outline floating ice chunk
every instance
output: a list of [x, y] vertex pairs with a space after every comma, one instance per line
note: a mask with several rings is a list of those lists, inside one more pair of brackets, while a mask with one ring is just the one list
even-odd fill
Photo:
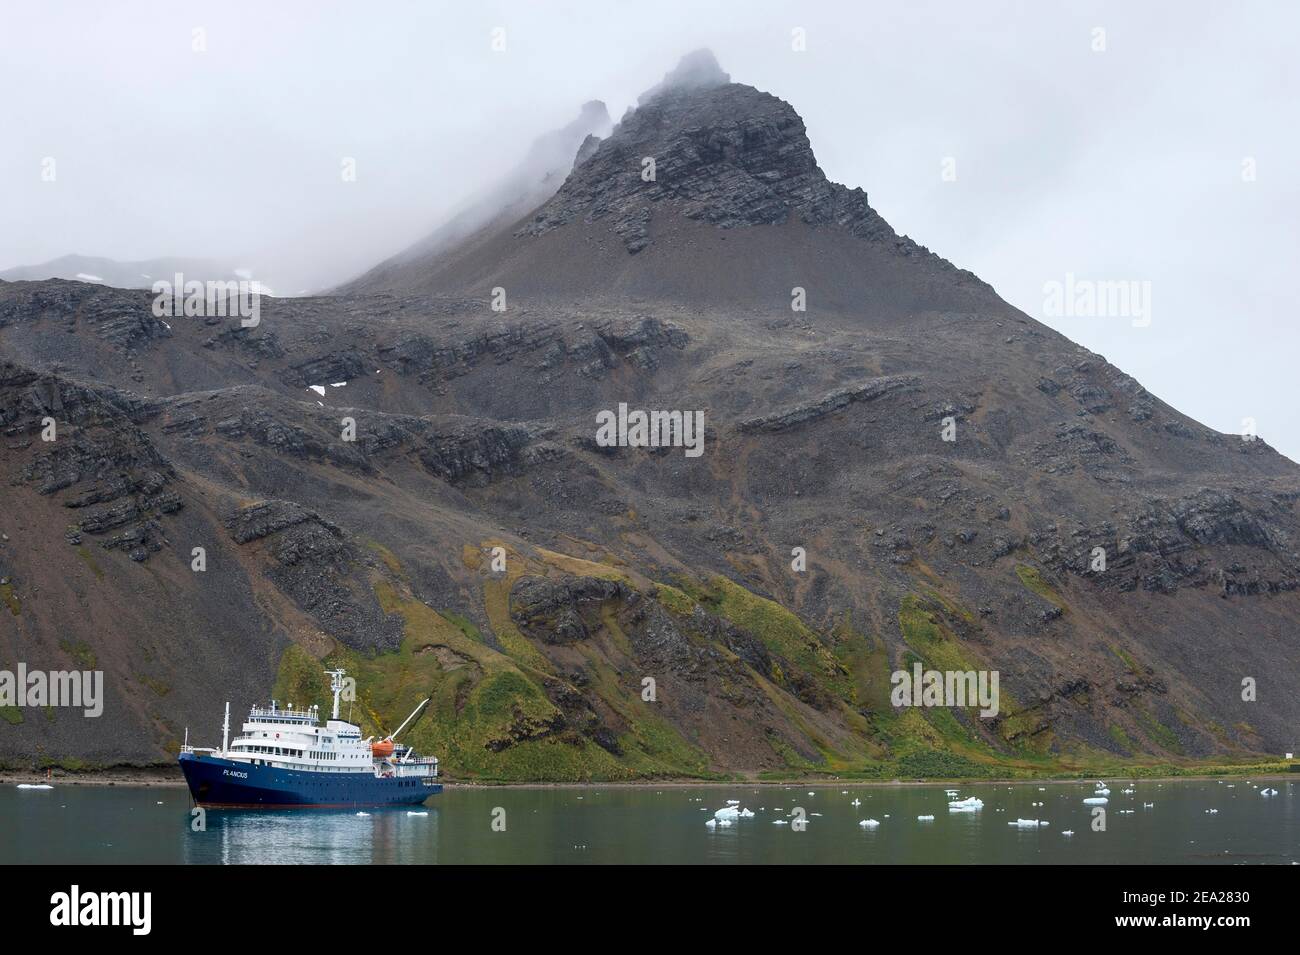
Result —
[[1279, 794], [1277, 789], [1271, 788], [1266, 787], [1260, 790], [1260, 796], [1270, 796]]
[[1217, 809], [1207, 809], [1206, 812], [1208, 814], [1216, 814], [1220, 811]]
[[1143, 804], [1143, 808], [1150, 808], [1154, 807], [1154, 802], [1149, 802], [1151, 803], [1144, 802]]
[[855, 798], [851, 803], [852, 807], [857, 807], [861, 805], [861, 800]]
[[706, 827], [711, 829], [716, 828], [717, 824], [717, 820], [712, 818], [705, 821]]
[[326, 392], [324, 385], [310, 385], [309, 389], [315, 392], [319, 395], [324, 396]]
[[778, 819], [773, 821], [773, 825], [788, 825], [788, 821], [784, 819]]
[[755, 813], [748, 809], [744, 807], [739, 813], [739, 818], [754, 818]]
[[1110, 794], [1110, 790], [1107, 788], [1098, 788], [1095, 792], [1096, 795], [1101, 796], [1107, 796]]
[[419, 816], [421, 817], [429, 815], [427, 810], [421, 811], [408, 810], [406, 814], [408, 816]]
[[934, 815], [918, 815], [917, 818], [918, 821], [934, 821]]
[[740, 804], [740, 800], [736, 799], [730, 799], [725, 802], [729, 806], [737, 806]]
[[733, 806], [727, 806], [716, 811], [714, 815], [716, 819], [732, 819], [739, 816], [739, 810]]
[[347, 382], [345, 380], [340, 382], [331, 383], [330, 387], [337, 388], [346, 386]]
[[1014, 821], [1009, 821], [1008, 826], [1020, 828], [1032, 828], [1045, 827], [1049, 825], [1047, 821], [1032, 819], [1027, 819], [1019, 818]]
[[15, 788], [27, 790], [50, 790], [54, 787], [48, 784], [37, 784], [19, 783]]
[[1083, 799], [1083, 804], [1096, 805], [1104, 805], [1108, 803], [1108, 799], [1105, 797], [1091, 797]]
[[367, 817], [371, 814], [362, 811], [358, 811], [358, 812], [354, 814], [358, 817]]
[[981, 810], [984, 805], [983, 801], [976, 797], [969, 797], [966, 799], [949, 803], [948, 806], [949, 811], [963, 812]]
[[874, 819], [864, 819], [859, 822], [859, 825], [864, 828], [873, 829], [879, 826], [880, 822]]

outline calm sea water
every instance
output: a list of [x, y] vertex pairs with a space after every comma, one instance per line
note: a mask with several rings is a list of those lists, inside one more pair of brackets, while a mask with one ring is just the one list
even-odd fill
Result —
[[[45, 791], [0, 789], [0, 863], [230, 863], [234, 864], [387, 863], [1094, 863], [1300, 863], [1300, 781], [1271, 780], [1278, 796], [1260, 796], [1261, 781], [1234, 781], [1112, 782], [1104, 833], [1090, 829], [1092, 783], [899, 787], [763, 786], [525, 789], [452, 788], [428, 801], [426, 815], [409, 815], [407, 810], [372, 810], [369, 815], [338, 811], [208, 811], [206, 832], [192, 832], [189, 795], [179, 788], [68, 787]], [[754, 818], [710, 830], [704, 823], [731, 798], [755, 812]], [[949, 814], [947, 788], [985, 800], [982, 812]], [[794, 807], [803, 807], [808, 823], [803, 832], [773, 821], [788, 818]], [[1018, 829], [1007, 824], [1020, 817], [1048, 820], [1046, 828]], [[868, 816], [882, 823], [873, 831], [858, 826]], [[506, 831], [492, 828], [502, 809]]]

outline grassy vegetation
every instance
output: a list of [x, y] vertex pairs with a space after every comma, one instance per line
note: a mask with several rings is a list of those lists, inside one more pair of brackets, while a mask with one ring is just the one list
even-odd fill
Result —
[[1064, 612], [1068, 612], [1068, 606], [1056, 591], [1042, 576], [1040, 571], [1035, 567], [1018, 562], [1015, 566], [1015, 571], [1022, 584], [1031, 592], [1047, 600]]
[[1111, 646], [1110, 648], [1115, 655], [1123, 662], [1130, 672], [1136, 675], [1142, 673], [1142, 669], [1130, 654], [1126, 652], [1123, 648]]
[[75, 641], [65, 638], [60, 640], [59, 645], [74, 661], [79, 669], [86, 670], [97, 670], [97, 657], [93, 649], [83, 641]]
[[380, 581], [374, 587], [384, 611], [402, 615], [405, 639], [398, 651], [367, 656], [340, 646], [318, 661], [296, 645], [287, 649], [280, 663], [275, 692], [278, 699], [329, 706], [330, 695], [323, 669], [343, 666], [356, 680], [356, 699], [340, 704], [366, 735], [385, 736], [426, 696], [433, 698], [425, 713], [404, 733], [402, 740], [441, 759], [443, 770], [454, 778], [487, 781], [589, 781], [671, 776], [707, 776], [708, 758], [636, 696], [621, 689], [614, 671], [596, 666], [598, 694], [623, 717], [631, 729], [620, 736], [621, 759], [601, 748], [566, 721], [541, 687], [549, 672], [531, 665], [542, 656], [517, 630], [502, 640], [498, 620], [509, 617], [505, 605], [487, 609], [506, 654], [490, 648], [469, 621], [450, 619]]
[[[390, 733], [426, 695], [433, 701], [402, 738], [423, 752], [437, 755], [450, 778], [492, 782], [533, 781], [610, 781], [662, 778], [718, 779], [707, 752], [641, 697], [638, 679], [618, 669], [618, 660], [634, 656], [616, 605], [601, 607], [600, 638], [568, 646], [564, 652], [581, 654], [582, 692], [599, 709], [561, 711], [545, 689], [568, 682], [572, 658], [559, 668], [512, 623], [509, 608], [510, 587], [528, 573], [579, 574], [636, 583], [618, 567], [550, 552], [531, 557], [510, 553], [507, 574], [484, 582], [483, 609], [496, 642], [492, 642], [464, 615], [433, 610], [385, 580], [374, 585], [381, 607], [403, 620], [403, 642], [394, 653], [364, 654], [338, 646], [319, 661], [295, 645], [284, 653], [276, 683], [277, 699], [328, 706], [329, 692], [322, 669], [342, 665], [356, 680], [356, 699], [342, 705], [368, 736]], [[780, 605], [718, 575], [703, 583], [682, 578], [676, 585], [641, 583], [646, 593], [679, 619], [683, 635], [737, 665], [737, 676], [709, 689], [715, 696], [743, 698], [750, 679], [807, 744], [792, 745], [781, 730], [769, 729], [765, 739], [785, 768], [760, 775], [769, 780], [831, 775], [841, 779], [1033, 779], [1108, 775], [1141, 776], [1285, 769], [1281, 764], [1206, 765], [1126, 757], [1076, 744], [1057, 752], [1050, 731], [1038, 732], [1039, 713], [1020, 709], [1004, 688], [1000, 694], [1001, 719], [981, 720], [977, 707], [894, 708], [889, 700], [893, 667], [967, 671], [984, 669], [974, 649], [957, 636], [979, 621], [957, 601], [935, 591], [906, 596], [897, 608], [903, 658], [894, 661], [881, 635], [862, 631], [847, 612], [822, 636]], [[689, 622], [698, 608], [720, 616], [758, 638], [773, 656], [773, 678], [767, 679]], [[1136, 714], [1146, 734], [1177, 756], [1177, 737], [1149, 713]], [[1026, 587], [1050, 600], [1054, 592], [1031, 567], [1016, 568]], [[599, 724], [617, 729], [617, 755], [596, 744], [588, 733]], [[1121, 727], [1112, 727], [1110, 736], [1125, 753], [1141, 752]], [[807, 699], [812, 685], [818, 708], [847, 732], [837, 731], [795, 697]], [[1137, 662], [1115, 650], [1131, 670]]]
[[452, 611], [441, 611], [441, 616], [453, 623], [468, 637], [480, 643], [484, 642], [483, 637], [477, 626], [467, 618]]
[[12, 615], [16, 617], [21, 615], [21, 602], [14, 590], [12, 584], [5, 583], [0, 585], [0, 601], [6, 605]]
[[377, 554], [391, 573], [399, 577], [404, 577], [404, 572], [400, 561], [392, 551], [378, 542], [371, 540], [366, 540], [366, 547]]
[[696, 606], [696, 601], [683, 591], [670, 585], [656, 582], [654, 595], [661, 605], [673, 613], [683, 617], [688, 617], [692, 615]]
[[88, 548], [83, 545], [77, 547], [77, 554], [87, 565], [94, 574], [97, 579], [104, 579], [105, 574], [102, 568], [94, 559]]
[[[849, 670], [795, 614], [773, 601], [758, 596], [721, 575], [712, 577], [705, 585], [683, 580], [683, 590], [708, 610], [727, 619], [757, 637], [771, 652], [780, 656], [841, 699], [851, 699], [854, 687]], [[795, 674], [779, 673], [778, 685], [789, 686]]]

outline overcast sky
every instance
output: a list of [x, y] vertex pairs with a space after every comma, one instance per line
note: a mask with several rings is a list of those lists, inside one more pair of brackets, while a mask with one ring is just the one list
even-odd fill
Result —
[[[351, 276], [430, 231], [440, 219], [516, 164], [534, 136], [572, 120], [584, 99], [603, 98], [615, 119], [687, 51], [709, 45], [734, 80], [772, 91], [800, 111], [822, 167], [833, 180], [862, 188], [892, 226], [990, 282], [1007, 300], [1110, 359], [1164, 399], [1216, 429], [1237, 433], [1248, 416], [1268, 441], [1298, 461], [1296, 273], [1300, 262], [1296, 56], [1300, 3], [715, 2], [281, 2], [7, 3], [0, 10], [0, 269], [76, 253], [128, 260], [171, 255], [237, 259], [285, 291], [322, 287]], [[1125, 318], [1061, 318], [1045, 315], [1044, 283], [1079, 279], [1151, 282], [1151, 322], [1145, 328]], [[791, 50], [795, 27], [806, 30], [806, 52]], [[342, 181], [343, 158], [356, 162], [356, 182]], [[496, 27], [505, 28], [505, 51], [490, 47]], [[55, 159], [55, 181], [41, 179], [46, 157]], [[941, 176], [950, 156], [957, 179]]]

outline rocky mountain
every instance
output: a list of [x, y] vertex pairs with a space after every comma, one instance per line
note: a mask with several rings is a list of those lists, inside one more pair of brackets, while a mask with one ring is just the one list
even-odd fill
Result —
[[177, 273], [184, 275], [187, 281], [234, 281], [257, 278], [251, 271], [234, 263], [198, 258], [166, 257], [134, 261], [123, 261], [107, 258], [73, 254], [65, 256], [36, 265], [16, 267], [0, 271], [0, 281], [10, 282], [61, 279], [99, 284], [117, 288], [152, 288], [155, 281], [162, 280], [173, 282]]
[[[1001, 301], [989, 286], [890, 229], [859, 191], [828, 182], [790, 105], [731, 79], [706, 54], [691, 56], [602, 139], [577, 138], [571, 171], [530, 209], [486, 217], [467, 237], [424, 244], [331, 296], [264, 300], [257, 328], [223, 317], [158, 320], [147, 292], [60, 281], [0, 283], [0, 423], [6, 507], [0, 528], [0, 668], [97, 666], [107, 674], [104, 717], [0, 708], [0, 761], [94, 765], [165, 762], [184, 734], [213, 739], [223, 701], [323, 701], [322, 665], [339, 663], [358, 676], [357, 716], [368, 731], [390, 731], [425, 694], [435, 702], [408, 733], [459, 779], [571, 779], [770, 774], [982, 776], [1266, 761], [1295, 748], [1300, 470], [1260, 440], [1216, 433], [1170, 408], [1119, 369]], [[890, 674], [920, 661], [926, 668], [998, 671], [1001, 711], [891, 706]], [[599, 415], [621, 408], [703, 414], [703, 454], [676, 447], [607, 447], [597, 440]]]

